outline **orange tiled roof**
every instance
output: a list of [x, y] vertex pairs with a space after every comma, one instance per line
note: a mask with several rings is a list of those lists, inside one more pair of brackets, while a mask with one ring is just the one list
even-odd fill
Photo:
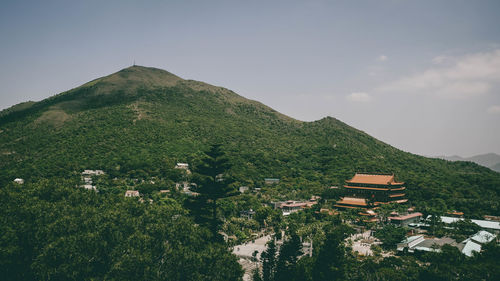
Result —
[[336, 203], [339, 204], [345, 204], [352, 205], [363, 206], [367, 206], [366, 200], [362, 198], [345, 197], [340, 201]]
[[394, 175], [382, 175], [368, 174], [356, 173], [353, 178], [346, 182], [353, 183], [376, 184], [380, 185], [395, 184], [403, 184], [400, 182], [395, 182]]
[[365, 187], [349, 186], [344, 186], [344, 188], [360, 189], [373, 190], [380, 190], [387, 191], [390, 189], [386, 188], [379, 188], [369, 187]]
[[390, 198], [397, 197], [401, 197], [406, 195], [404, 194], [390, 194], [389, 196]]
[[404, 216], [392, 217], [388, 217], [388, 219], [393, 220], [405, 220], [411, 218], [422, 216], [422, 213], [418, 212], [410, 214]]

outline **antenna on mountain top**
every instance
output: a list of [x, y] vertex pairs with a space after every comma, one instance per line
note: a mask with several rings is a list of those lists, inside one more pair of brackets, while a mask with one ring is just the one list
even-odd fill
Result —
[[133, 62], [133, 66], [137, 65], [135, 63], [135, 59]]

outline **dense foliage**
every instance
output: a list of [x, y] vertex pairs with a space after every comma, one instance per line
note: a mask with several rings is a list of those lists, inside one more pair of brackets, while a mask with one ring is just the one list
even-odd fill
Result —
[[[431, 159], [404, 152], [383, 143], [331, 117], [313, 122], [301, 122], [285, 116], [259, 103], [245, 99], [228, 90], [193, 81], [183, 80], [165, 71], [134, 66], [37, 103], [26, 103], [0, 113], [0, 276], [6, 280], [238, 280], [243, 273], [235, 257], [228, 252], [228, 244], [217, 242], [213, 234], [219, 230], [236, 237], [236, 241], [248, 240], [258, 231], [268, 231], [280, 236], [282, 230], [287, 230], [287, 237], [280, 246], [272, 244], [262, 256], [263, 268], [254, 274], [257, 280], [481, 280], [499, 280], [499, 246], [494, 244], [487, 245], [481, 254], [469, 259], [445, 247], [442, 254], [380, 258], [359, 258], [342, 242], [352, 230], [341, 222], [355, 222], [366, 227], [356, 208], [338, 215], [321, 214], [320, 206], [332, 207], [333, 201], [342, 195], [342, 189], [327, 189], [333, 185], [340, 186], [356, 172], [393, 173], [407, 184], [410, 202], [426, 215], [431, 214], [429, 233], [465, 237], [478, 229], [468, 221], [460, 222], [453, 231], [443, 227], [437, 216], [453, 209], [462, 211], [469, 217], [500, 214], [500, 174], [472, 163]], [[311, 209], [292, 214], [287, 219], [267, 204], [277, 200], [307, 199], [320, 193], [325, 200]], [[99, 192], [76, 188], [81, 182], [80, 173], [85, 169], [103, 169], [107, 174], [93, 179]], [[391, 248], [404, 234], [402, 229], [389, 226], [376, 231], [386, 248]], [[189, 197], [174, 185], [189, 181], [198, 183], [199, 198]], [[304, 239], [315, 244], [312, 256], [302, 256], [301, 243]], [[187, 162], [197, 174], [191, 175], [173, 168], [176, 162]], [[122, 197], [125, 189], [138, 189], [143, 196], [139, 199]], [[234, 188], [245, 185], [251, 188], [246, 193], [228, 198]], [[239, 211], [255, 210], [253, 219], [239, 218]], [[280, 184], [266, 185], [263, 178], [280, 178]], [[387, 217], [393, 206], [379, 208], [382, 217]], [[209, 152], [212, 143], [221, 143], [225, 154], [219, 148]], [[11, 183], [14, 178], [25, 178], [24, 186]], [[167, 190], [169, 195], [159, 195], [159, 190]]]
[[[399, 256], [380, 257], [380, 255], [365, 257], [355, 255], [344, 242], [346, 237], [353, 232], [353, 229], [338, 222], [332, 221], [332, 223], [326, 224], [318, 229], [321, 239], [317, 240], [312, 256], [302, 256], [297, 261], [296, 257], [301, 253], [301, 245], [292, 232], [281, 247], [277, 247], [274, 239], [269, 242], [267, 251], [261, 255], [262, 267], [253, 272], [253, 281], [275, 281], [279, 280], [300, 281], [354, 280], [358, 281], [407, 280], [430, 280], [434, 281], [469, 280], [500, 280], [500, 267], [498, 263], [500, 256], [500, 245], [495, 241], [485, 245], [483, 251], [470, 258], [464, 255], [455, 247], [444, 245], [441, 252], [418, 253]], [[386, 232], [397, 232], [392, 229]], [[295, 260], [291, 263], [287, 261]]]
[[145, 83], [153, 78], [159, 81], [172, 79], [172, 75], [166, 72], [136, 66], [35, 104], [15, 108], [5, 112], [0, 117], [0, 184], [4, 185], [17, 177], [32, 180], [53, 177], [67, 177], [86, 169], [103, 169], [112, 177], [125, 177], [143, 179], [153, 177], [172, 178], [170, 171], [176, 161], [194, 163], [199, 161], [211, 143], [218, 142], [223, 144], [232, 165], [231, 173], [237, 184], [261, 188], [265, 177], [281, 178], [281, 183], [269, 191], [272, 197], [305, 197], [322, 192], [325, 186], [341, 185], [356, 172], [372, 172], [395, 173], [399, 179], [407, 182], [409, 199], [423, 208], [441, 207], [460, 210], [473, 218], [485, 214], [499, 214], [500, 174], [472, 163], [431, 159], [404, 152], [383, 143], [331, 117], [313, 122], [301, 122], [282, 115], [259, 103], [245, 99], [228, 90], [193, 81], [181, 80], [171, 86]]
[[75, 181], [42, 181], [22, 186], [11, 184], [0, 189], [0, 275], [3, 280], [240, 280], [242, 272], [235, 257], [231, 255], [225, 246], [210, 242], [210, 234], [206, 229], [195, 226], [182, 207], [174, 201], [162, 201], [151, 203], [142, 203], [136, 198], [124, 198], [123, 195], [103, 194], [74, 187]]

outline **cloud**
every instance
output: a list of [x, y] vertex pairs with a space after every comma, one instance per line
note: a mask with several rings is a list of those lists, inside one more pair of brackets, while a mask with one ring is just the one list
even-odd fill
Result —
[[490, 106], [487, 110], [488, 113], [493, 114], [500, 114], [500, 105], [492, 105], [494, 106]]
[[438, 56], [436, 57], [431, 60], [433, 64], [443, 64], [443, 63], [451, 61], [449, 60], [451, 59], [447, 56]]
[[352, 102], [368, 103], [368, 102], [372, 101], [372, 97], [368, 94], [363, 92], [354, 92], [346, 96], [346, 99]]
[[377, 57], [377, 61], [382, 62], [386, 61], [387, 59], [388, 61], [388, 57], [385, 55], [381, 55]]
[[[447, 98], [455, 98], [459, 99], [468, 98], [488, 93], [491, 89], [500, 84], [500, 49], [494, 51], [482, 53], [477, 53], [457, 58], [446, 57], [446, 60], [452, 60], [448, 66], [441, 66], [437, 65], [426, 70], [421, 73], [406, 77], [384, 84], [377, 88], [377, 91], [403, 93], [425, 93]], [[432, 61], [439, 64], [444, 61], [444, 57], [437, 57]]]

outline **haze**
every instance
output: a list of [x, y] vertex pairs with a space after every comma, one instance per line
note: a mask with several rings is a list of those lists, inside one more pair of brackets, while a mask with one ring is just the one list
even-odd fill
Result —
[[423, 155], [456, 155], [467, 156], [490, 152], [500, 153], [500, 1], [290, 1], [167, 1], [123, 1], [116, 1], [17, 1], [3, 2], [0, 12], [0, 110], [27, 100], [37, 101], [134, 64], [163, 68], [186, 79], [193, 79], [228, 88], [245, 97], [259, 101], [283, 113], [300, 120], [310, 121], [332, 116], [400, 149]]

